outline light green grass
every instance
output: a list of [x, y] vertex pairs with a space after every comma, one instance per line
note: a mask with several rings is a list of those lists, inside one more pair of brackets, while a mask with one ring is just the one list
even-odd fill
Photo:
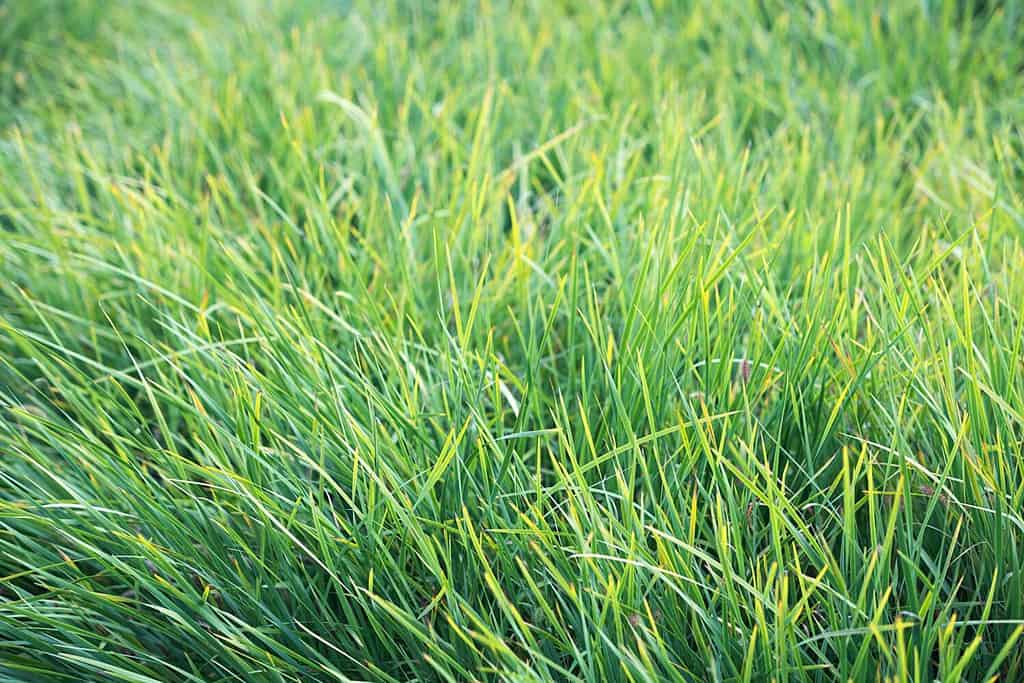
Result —
[[1024, 32], [1021, 2], [532, 1], [292, 1], [0, 1], [0, 678], [30, 681], [584, 680], [589, 681], [1021, 681], [1024, 676]]

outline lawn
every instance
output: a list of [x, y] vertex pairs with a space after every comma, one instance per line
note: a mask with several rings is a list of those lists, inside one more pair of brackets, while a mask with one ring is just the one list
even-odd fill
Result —
[[0, 0], [0, 679], [22, 681], [962, 681], [1024, 681], [1024, 4], [1018, 1], [536, 0]]

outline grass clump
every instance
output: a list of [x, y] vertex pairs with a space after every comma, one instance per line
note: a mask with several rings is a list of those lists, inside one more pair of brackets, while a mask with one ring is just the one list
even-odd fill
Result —
[[916, 2], [406, 2], [49, 0], [0, 4], [0, 673], [14, 680], [163, 680], [1012, 681], [1024, 679], [1024, 308], [1024, 60], [1020, 3]]

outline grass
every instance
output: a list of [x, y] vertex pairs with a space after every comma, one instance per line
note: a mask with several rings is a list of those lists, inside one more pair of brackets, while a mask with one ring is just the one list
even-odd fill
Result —
[[27, 681], [583, 680], [588, 681], [1019, 681], [1024, 679], [1024, 214], [1024, 5], [1018, 2], [547, 1], [289, 1], [7, 0], [0, 14], [0, 678]]

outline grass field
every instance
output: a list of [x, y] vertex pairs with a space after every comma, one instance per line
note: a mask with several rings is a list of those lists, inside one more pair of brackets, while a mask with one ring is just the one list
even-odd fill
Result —
[[407, 0], [0, 0], [0, 679], [28, 681], [961, 681], [1024, 681], [1024, 2], [944, 0], [874, 2], [478, 0], [454, 3]]

